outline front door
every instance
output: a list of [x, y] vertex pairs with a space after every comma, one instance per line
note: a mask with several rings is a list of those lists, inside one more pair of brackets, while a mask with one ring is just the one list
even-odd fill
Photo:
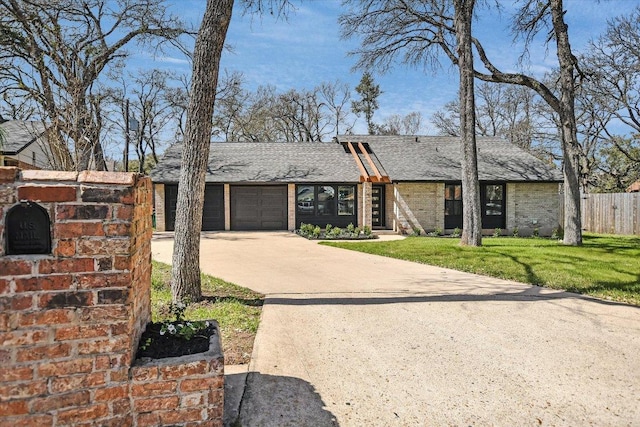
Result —
[[385, 185], [372, 185], [372, 226], [378, 228], [383, 228], [386, 226], [385, 217]]

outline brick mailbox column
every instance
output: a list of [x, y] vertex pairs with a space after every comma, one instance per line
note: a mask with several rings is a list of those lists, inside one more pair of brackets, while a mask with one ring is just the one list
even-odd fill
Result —
[[[66, 425], [71, 424], [113, 426], [133, 425], [129, 393], [129, 372], [142, 331], [150, 319], [151, 228], [151, 184], [149, 179], [129, 173], [89, 172], [21, 171], [15, 168], [0, 168], [0, 425]], [[49, 214], [51, 235], [51, 253], [7, 255], [7, 234], [14, 232], [8, 228], [5, 219], [9, 210], [27, 200], [40, 206]]]

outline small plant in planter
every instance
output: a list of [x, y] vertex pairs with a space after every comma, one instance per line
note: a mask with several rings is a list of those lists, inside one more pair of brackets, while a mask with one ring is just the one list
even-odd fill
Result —
[[183, 318], [187, 305], [181, 302], [169, 304], [169, 312], [176, 316], [174, 321], [153, 322], [148, 324], [141, 338], [137, 354], [137, 359], [146, 358], [158, 359], [206, 352], [209, 348], [210, 338], [217, 332], [217, 321], [188, 321]]

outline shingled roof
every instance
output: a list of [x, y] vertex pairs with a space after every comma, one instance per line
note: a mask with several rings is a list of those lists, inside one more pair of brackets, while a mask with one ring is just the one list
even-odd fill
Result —
[[[461, 180], [461, 158], [460, 139], [456, 137], [434, 136], [391, 136], [345, 135], [337, 137], [340, 142], [359, 142], [368, 143], [392, 181], [428, 181], [435, 182]], [[561, 182], [563, 178], [562, 173], [552, 164], [546, 163], [507, 141], [499, 138], [477, 137], [479, 180], [484, 181], [507, 181], [511, 182], [528, 181]]]
[[4, 141], [0, 148], [0, 152], [6, 155], [15, 155], [27, 147], [43, 134], [45, 130], [43, 122], [29, 121], [8, 120], [0, 123], [0, 126], [4, 134]]
[[[295, 183], [308, 182], [359, 182], [359, 174], [352, 156], [346, 153], [340, 144], [332, 143], [272, 143], [226, 142], [211, 144], [206, 181], [210, 183], [269, 182]], [[151, 177], [154, 182], [178, 182], [179, 178], [182, 144], [174, 144], [165, 153], [163, 158], [152, 172]]]
[[[226, 142], [211, 144], [206, 183], [242, 183], [275, 182], [297, 183], [312, 182], [360, 182], [360, 173], [353, 157], [340, 143], [276, 143]], [[361, 142], [369, 145], [373, 159], [392, 181], [421, 181], [432, 182], [457, 181], [461, 180], [460, 139], [455, 137], [429, 136], [387, 136], [350, 135], [338, 137], [339, 142]], [[562, 182], [562, 174], [555, 166], [544, 162], [507, 141], [497, 138], [477, 138], [479, 179], [483, 181], [497, 181], [520, 182], [528, 181], [549, 182]], [[179, 181], [182, 144], [174, 144], [165, 153], [162, 159], [150, 175], [154, 182], [174, 183]]]

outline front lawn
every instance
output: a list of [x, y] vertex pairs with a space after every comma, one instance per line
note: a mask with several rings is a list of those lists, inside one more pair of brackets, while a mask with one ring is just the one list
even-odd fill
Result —
[[326, 242], [322, 244], [464, 271], [584, 294], [640, 306], [640, 238], [632, 236], [617, 236], [586, 234], [583, 247], [568, 247], [555, 240], [537, 238], [485, 237], [481, 248], [461, 247], [457, 238], [410, 237], [404, 240], [380, 242]]
[[[220, 324], [221, 342], [226, 364], [244, 364], [249, 363], [255, 337], [258, 328], [264, 296], [250, 290], [214, 277], [202, 274], [202, 285], [203, 301], [188, 306], [184, 314], [185, 320], [204, 320], [215, 319]], [[170, 276], [170, 266], [153, 260], [152, 269], [152, 287], [151, 291], [152, 321], [155, 322], [176, 320], [168, 309], [171, 301]]]

